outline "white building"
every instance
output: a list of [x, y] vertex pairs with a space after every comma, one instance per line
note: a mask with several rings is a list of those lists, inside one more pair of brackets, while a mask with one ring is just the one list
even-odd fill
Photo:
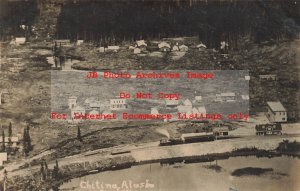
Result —
[[188, 46], [184, 45], [180, 45], [182, 46], [179, 46], [179, 50], [182, 52], [187, 52], [188, 50]]
[[80, 45], [84, 43], [84, 40], [77, 40], [76, 45]]
[[127, 99], [110, 99], [110, 110], [118, 110], [127, 109], [128, 107], [126, 100]]
[[16, 37], [15, 41], [15, 45], [21, 45], [25, 44], [26, 40], [26, 38], [24, 37]]
[[249, 95], [241, 95], [242, 100], [249, 100]]
[[3, 166], [3, 162], [6, 161], [7, 161], [7, 154], [5, 151], [4, 153], [0, 153], [0, 166]]
[[201, 43], [196, 46], [200, 51], [207, 48], [206, 45], [205, 45], [202, 43]]
[[222, 100], [224, 101], [231, 102], [229, 101], [234, 101], [235, 99], [235, 93], [233, 92], [227, 92], [225, 93], [221, 93], [220, 95]]
[[273, 74], [268, 74], [264, 75], [259, 75], [260, 80], [269, 80], [273, 81], [277, 80], [277, 75]]
[[158, 44], [158, 49], [159, 47], [160, 51], [167, 52], [165, 51], [170, 51], [171, 47], [170, 44], [169, 44], [166, 42], [162, 42]]
[[108, 46], [106, 50], [104, 51], [118, 52], [120, 48], [119, 46]]
[[202, 101], [202, 96], [195, 96], [195, 101], [198, 102]]
[[284, 107], [281, 102], [277, 101], [278, 102], [267, 102], [268, 109], [267, 116], [270, 122], [287, 122], [287, 112], [285, 108]]
[[159, 113], [158, 109], [156, 108], [151, 108], [151, 114], [154, 115], [158, 115]]
[[248, 75], [246, 75], [245, 78], [246, 81], [249, 81], [250, 80], [250, 76]]
[[68, 103], [69, 109], [73, 109], [76, 105], [77, 103], [77, 97], [73, 96], [72, 96], [68, 98]]

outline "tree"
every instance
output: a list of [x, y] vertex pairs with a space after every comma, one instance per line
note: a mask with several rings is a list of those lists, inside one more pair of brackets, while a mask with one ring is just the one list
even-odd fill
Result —
[[46, 180], [49, 176], [49, 171], [48, 166], [46, 161], [44, 161], [45, 170]]
[[31, 140], [29, 130], [29, 126], [27, 126], [27, 133], [26, 131], [27, 135], [27, 140], [28, 144], [27, 142], [28, 146], [29, 151], [33, 150], [32, 149], [32, 147]]
[[5, 136], [4, 129], [2, 129], [2, 140], [1, 151], [4, 152], [5, 152], [5, 148], [6, 150], [5, 145]]
[[41, 166], [40, 170], [41, 176], [41, 181], [45, 181], [46, 180], [46, 176], [44, 167], [44, 163], [42, 162], [41, 161]]
[[27, 139], [28, 141], [27, 132], [26, 128], [24, 128], [23, 135], [23, 151], [25, 156], [28, 156], [29, 150], [28, 146], [28, 142]]
[[80, 128], [78, 125], [77, 134], [77, 138], [81, 143], [82, 140]]
[[60, 174], [59, 169], [58, 162], [56, 159], [56, 163], [53, 169], [52, 174], [52, 178], [55, 180], [59, 180], [60, 178]]
[[28, 154], [32, 149], [31, 140], [29, 130], [29, 126], [26, 127], [28, 128], [24, 128], [23, 137], [23, 149], [25, 156], [28, 156]]
[[12, 123], [10, 121], [8, 131], [8, 137], [12, 137]]
[[7, 150], [8, 155], [11, 151], [12, 141], [11, 143], [12, 131], [12, 124], [10, 121], [8, 131], [8, 145], [6, 149], [7, 149]]

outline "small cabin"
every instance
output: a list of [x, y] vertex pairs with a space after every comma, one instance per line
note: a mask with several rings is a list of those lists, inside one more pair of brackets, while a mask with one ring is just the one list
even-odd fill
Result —
[[235, 101], [235, 93], [231, 92], [227, 92], [225, 93], [221, 93], [220, 96], [223, 101], [228, 101], [226, 102]]
[[277, 102], [267, 102], [267, 106], [268, 110], [267, 114], [266, 114], [270, 122], [287, 122], [287, 112], [286, 110], [280, 101], [275, 101]]
[[128, 107], [126, 99], [110, 99], [110, 110], [118, 110], [127, 109]]
[[213, 132], [214, 136], [218, 138], [219, 137], [227, 137], [229, 134], [229, 128], [227, 127], [215, 127], [214, 129], [213, 127]]
[[161, 42], [162, 43], [158, 44], [158, 47], [160, 51], [165, 52], [172, 50], [171, 49], [170, 43], [169, 45], [167, 42]]
[[56, 44], [58, 46], [67, 46], [71, 44], [70, 40], [66, 39], [61, 39], [63, 40], [54, 40], [54, 44]]
[[268, 74], [266, 75], [259, 75], [259, 79], [262, 80], [272, 81], [276, 81], [277, 79], [277, 75], [273, 74]]
[[0, 152], [0, 166], [3, 166], [3, 162], [6, 161], [7, 161], [7, 153], [6, 152], [2, 152], [1, 154]]
[[26, 40], [26, 38], [24, 37], [16, 37], [15, 41], [15, 45], [21, 45], [25, 44]]
[[108, 46], [105, 50], [105, 52], [118, 52], [120, 49], [120, 47], [118, 46]]

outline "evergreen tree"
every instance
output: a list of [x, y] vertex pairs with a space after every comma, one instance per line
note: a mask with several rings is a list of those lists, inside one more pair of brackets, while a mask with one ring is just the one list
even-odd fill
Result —
[[56, 159], [56, 163], [53, 169], [52, 176], [53, 179], [55, 180], [59, 180], [60, 178], [60, 174], [59, 169], [58, 162]]
[[7, 150], [8, 155], [11, 151], [12, 141], [11, 143], [12, 131], [12, 124], [10, 121], [8, 131], [8, 145], [6, 149], [7, 149]]
[[10, 121], [8, 131], [8, 137], [12, 137], [12, 123]]
[[25, 156], [28, 156], [28, 154], [32, 149], [31, 140], [29, 130], [29, 126], [26, 127], [28, 128], [24, 128], [23, 137], [23, 148]]
[[28, 156], [29, 151], [28, 146], [28, 141], [26, 140], [28, 140], [27, 136], [27, 132], [26, 128], [24, 128], [23, 135], [23, 151], [25, 156]]
[[2, 140], [1, 151], [4, 152], [5, 152], [5, 148], [6, 150], [5, 145], [5, 136], [4, 129], [2, 129]]
[[44, 167], [44, 163], [42, 162], [41, 161], [41, 166], [40, 170], [41, 176], [41, 181], [42, 181], [46, 180], [46, 176]]
[[81, 143], [82, 140], [80, 127], [78, 125], [77, 134], [77, 138]]
[[48, 178], [49, 172], [48, 166], [46, 161], [44, 161], [45, 170], [46, 180]]
[[31, 151], [33, 147], [32, 147], [30, 135], [29, 130], [29, 126], [27, 126], [27, 131], [26, 132], [27, 136], [26, 134], [27, 138], [28, 150]]

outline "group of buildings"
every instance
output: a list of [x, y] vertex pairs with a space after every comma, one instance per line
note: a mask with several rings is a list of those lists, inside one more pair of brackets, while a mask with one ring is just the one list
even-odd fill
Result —
[[[128, 102], [128, 99], [116, 98], [105, 100], [100, 101], [94, 98], [88, 98], [81, 102], [84, 103], [79, 103], [76, 96], [70, 96], [68, 99], [68, 107], [71, 113], [71, 119], [73, 122], [83, 120], [81, 119], [76, 119], [75, 113], [84, 115], [85, 113], [97, 115], [95, 114], [104, 114], [104, 115], [121, 112], [127, 110], [136, 109], [137, 112], [139, 110], [135, 108]], [[179, 113], [188, 115], [193, 114], [202, 115], [206, 115], [207, 111], [205, 106], [206, 104], [201, 95], [197, 95], [192, 99], [182, 99], [184, 100], [168, 99], [164, 100], [164, 104], [157, 104], [154, 106], [149, 102], [148, 106], [141, 109], [144, 111], [148, 109], [149, 114], [157, 115], [161, 113], [166, 113], [175, 114], [176, 117], [178, 112]], [[226, 93], [217, 94], [214, 101], [225, 102], [234, 102], [240, 100], [248, 102], [249, 98], [249, 95], [245, 95], [239, 96], [232, 92], [224, 92]]]

